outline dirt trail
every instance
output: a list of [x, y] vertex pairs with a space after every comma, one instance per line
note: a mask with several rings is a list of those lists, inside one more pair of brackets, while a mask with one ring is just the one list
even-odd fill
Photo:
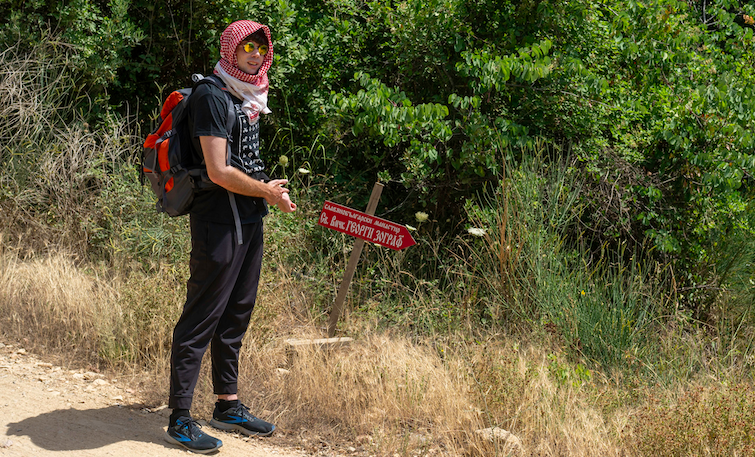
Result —
[[[120, 385], [118, 380], [108, 379], [97, 373], [66, 370], [41, 361], [20, 347], [0, 343], [0, 456], [114, 456], [140, 457], [153, 456], [180, 456], [195, 455], [164, 441], [163, 437], [167, 422], [168, 409], [153, 411], [135, 406], [138, 402], [129, 387]], [[251, 438], [219, 431], [206, 424], [205, 429], [224, 442], [217, 456], [239, 456], [260, 457], [264, 456], [297, 457], [312, 455], [300, 450], [277, 447], [271, 439]]]

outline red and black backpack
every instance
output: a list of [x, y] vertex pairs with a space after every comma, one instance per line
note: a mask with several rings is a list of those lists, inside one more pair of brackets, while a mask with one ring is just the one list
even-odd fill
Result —
[[[157, 199], [156, 208], [159, 212], [165, 212], [170, 216], [178, 216], [188, 214], [194, 199], [194, 192], [219, 187], [209, 180], [203, 159], [199, 164], [193, 156], [188, 125], [188, 101], [193, 91], [201, 84], [209, 83], [224, 89], [224, 83], [216, 76], [191, 75], [195, 86], [174, 91], [167, 97], [162, 106], [156, 129], [149, 134], [144, 143], [141, 171], [146, 176]], [[226, 129], [230, 143], [233, 124], [235, 120], [235, 111], [230, 95], [224, 90], [228, 103], [228, 111]]]

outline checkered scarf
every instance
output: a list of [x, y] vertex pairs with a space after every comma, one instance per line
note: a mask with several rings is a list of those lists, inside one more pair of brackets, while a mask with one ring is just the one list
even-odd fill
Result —
[[[215, 66], [214, 73], [222, 79], [229, 90], [243, 100], [242, 109], [248, 114], [251, 121], [257, 121], [260, 112], [267, 114], [271, 112], [267, 106], [267, 97], [269, 86], [267, 73], [272, 64], [273, 58], [273, 46], [270, 32], [268, 26], [247, 20], [242, 20], [231, 23], [220, 36], [220, 48], [221, 58]], [[239, 70], [236, 55], [236, 48], [242, 40], [255, 32], [262, 28], [268, 40], [268, 52], [263, 58], [262, 64], [256, 75], [252, 75]]]

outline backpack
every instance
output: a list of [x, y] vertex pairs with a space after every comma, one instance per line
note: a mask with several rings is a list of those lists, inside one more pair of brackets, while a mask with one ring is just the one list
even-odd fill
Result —
[[[192, 93], [200, 84], [211, 83], [224, 90], [223, 82], [214, 75], [206, 77], [196, 74], [191, 76], [195, 84], [190, 88], [185, 88], [174, 91], [166, 98], [161, 109], [157, 128], [148, 135], [144, 143], [141, 168], [142, 177], [146, 176], [157, 199], [156, 208], [158, 212], [165, 212], [172, 217], [188, 214], [193, 202], [195, 192], [220, 187], [210, 181], [203, 160], [198, 164], [193, 157], [188, 122], [188, 102]], [[235, 110], [229, 94], [224, 89], [228, 103], [228, 112], [226, 124], [230, 150], [231, 132], [235, 118]], [[235, 201], [231, 202], [235, 210]]]

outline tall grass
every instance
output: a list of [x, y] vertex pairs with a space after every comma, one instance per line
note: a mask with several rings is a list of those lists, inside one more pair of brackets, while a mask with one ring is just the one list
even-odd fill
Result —
[[7, 235], [26, 240], [21, 246], [39, 251], [45, 246], [63, 248], [77, 256], [112, 260], [125, 250], [131, 258], [166, 257], [186, 254], [188, 243], [185, 233], [186, 221], [159, 216], [151, 208], [153, 198], [139, 186], [135, 169], [141, 141], [135, 118], [106, 115], [94, 129], [88, 125], [81, 109], [87, 105], [73, 96], [80, 93], [78, 74], [68, 61], [69, 48], [53, 39], [31, 50], [7, 49], [0, 56], [0, 138], [2, 142], [0, 176], [0, 228]]
[[65, 53], [47, 55], [44, 45], [24, 55], [19, 55], [16, 48], [7, 49], [0, 57], [0, 72], [2, 79], [0, 86], [0, 138], [3, 142], [1, 180], [3, 184], [2, 207], [2, 224], [5, 232], [24, 234], [27, 239], [37, 239], [37, 244], [54, 243], [80, 253], [86, 251], [86, 221], [91, 217], [97, 194], [103, 180], [108, 180], [107, 167], [119, 159], [123, 138], [121, 130], [92, 133], [76, 114], [73, 102], [69, 97], [77, 83], [75, 76], [67, 68]]
[[31, 340], [29, 349], [35, 348], [45, 350], [57, 349], [61, 353], [67, 353], [86, 361], [93, 361], [97, 359], [100, 341], [112, 338], [122, 325], [122, 310], [117, 306], [117, 290], [80, 270], [69, 257], [59, 256], [23, 261], [3, 247], [5, 252], [0, 257], [0, 320], [3, 334], [7, 337]]
[[543, 326], [555, 334], [573, 353], [605, 368], [621, 366], [630, 353], [635, 354], [652, 341], [643, 341], [653, 330], [651, 326], [658, 307], [664, 303], [663, 288], [657, 286], [660, 279], [652, 263], [643, 263], [638, 254], [628, 254], [621, 249], [617, 252], [604, 248], [596, 253], [585, 250], [580, 232], [581, 202], [581, 184], [574, 166], [555, 160], [547, 154], [547, 149], [540, 147], [516, 163], [512, 161], [504, 163], [506, 175], [482, 204], [471, 204], [467, 206], [471, 227], [479, 234], [465, 240], [468, 250], [465, 265], [474, 277], [483, 281], [488, 297], [485, 311], [496, 321], [526, 322], [535, 327]]

